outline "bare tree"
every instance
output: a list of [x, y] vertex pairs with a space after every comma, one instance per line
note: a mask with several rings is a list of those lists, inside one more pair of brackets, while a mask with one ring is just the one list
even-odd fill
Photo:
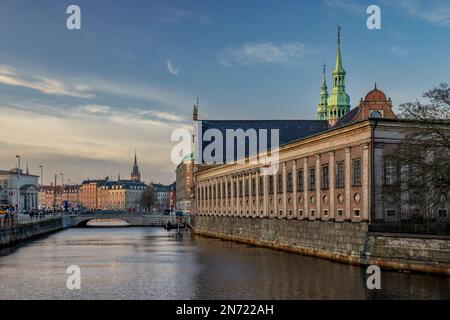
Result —
[[429, 218], [430, 213], [437, 208], [443, 208], [450, 196], [450, 88], [445, 82], [428, 91], [423, 95], [425, 102], [417, 101], [400, 104], [400, 118], [411, 121], [410, 132], [391, 158], [396, 162], [400, 179], [398, 184], [392, 190], [388, 189], [386, 191], [408, 196], [400, 198], [405, 199], [416, 209], [418, 217]]
[[147, 210], [147, 209], [152, 209], [155, 203], [155, 192], [153, 187], [151, 183], [148, 188], [142, 194], [140, 200], [140, 205]]

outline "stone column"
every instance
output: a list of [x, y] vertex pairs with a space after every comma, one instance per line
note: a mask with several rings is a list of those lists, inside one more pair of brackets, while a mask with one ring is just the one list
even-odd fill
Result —
[[252, 176], [250, 172], [248, 175], [247, 181], [248, 183], [248, 198], [247, 196], [248, 204], [246, 209], [248, 212], [247, 217], [251, 217], [252, 215], [252, 189], [251, 182]]
[[321, 219], [323, 216], [321, 210], [321, 200], [322, 202], [321, 195], [321, 168], [320, 155], [318, 154], [316, 155], [315, 156], [315, 166], [316, 192], [316, 214], [315, 219]]
[[282, 201], [283, 206], [282, 211], [283, 209], [283, 213], [281, 217], [282, 218], [286, 218], [287, 216], [287, 179], [286, 166], [286, 162], [283, 162], [282, 167], [282, 185], [283, 197]]
[[235, 205], [235, 199], [234, 195], [235, 191], [234, 176], [231, 176], [231, 186], [230, 184], [231, 192], [231, 198], [230, 196], [231, 202], [231, 212], [230, 216], [234, 217]]
[[330, 212], [329, 211], [330, 219], [335, 219], [336, 212], [335, 203], [336, 199], [335, 192], [335, 180], [336, 176], [335, 171], [335, 155], [334, 151], [330, 151], [332, 152], [329, 152], [329, 196], [330, 194], [329, 200], [330, 208], [329, 206]]
[[370, 173], [369, 166], [369, 145], [365, 143], [362, 147], [362, 159], [361, 163], [362, 177], [362, 204], [361, 221], [369, 221], [369, 178], [370, 180], [369, 171]]
[[229, 177], [227, 176], [224, 177], [225, 181], [225, 191], [224, 189], [225, 209], [224, 216], [228, 216], [229, 215], [228, 210], [229, 212], [229, 202], [230, 200], [228, 196], [228, 185]]
[[269, 197], [268, 192], [268, 175], [264, 173], [263, 178], [263, 217], [269, 217], [268, 200]]
[[242, 175], [238, 175], [236, 178], [237, 184], [236, 183], [237, 189], [236, 187], [237, 195], [236, 193], [237, 199], [237, 216], [240, 217], [242, 216], [241, 211], [243, 210], [242, 207], [241, 203], [242, 199], [241, 195], [242, 191], [242, 187], [241, 180]]
[[345, 201], [345, 219], [351, 221], [351, 219], [352, 215], [350, 206], [351, 202], [351, 149], [349, 148], [345, 148]]
[[273, 194], [274, 212], [271, 218], [275, 218], [278, 217], [278, 179], [278, 172], [274, 175], [273, 176], [273, 182], [274, 190]]
[[292, 163], [292, 185], [293, 191], [292, 189], [293, 195], [293, 215], [292, 217], [294, 220], [297, 216], [298, 218], [298, 209], [297, 188], [297, 178], [298, 180], [297, 173], [298, 175], [297, 170], [296, 160], [293, 160]]
[[259, 198], [259, 171], [256, 172], [256, 178], [255, 176], [256, 181], [255, 186], [256, 190], [255, 191], [255, 199], [256, 213], [255, 217], [261, 217], [260, 215]]
[[303, 198], [304, 208], [304, 217], [307, 218], [310, 216], [309, 209], [308, 188], [309, 190], [308, 181], [308, 174], [309, 176], [308, 169], [308, 159], [306, 156], [303, 161], [303, 176], [304, 194]]
[[220, 188], [220, 214], [218, 215], [223, 216], [224, 214], [224, 207], [223, 202], [224, 198], [223, 193], [223, 177], [221, 177], [219, 178]]

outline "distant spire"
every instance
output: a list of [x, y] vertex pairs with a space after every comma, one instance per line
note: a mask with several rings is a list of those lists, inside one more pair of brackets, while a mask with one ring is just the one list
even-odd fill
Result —
[[326, 65], [324, 62], [323, 67], [323, 77], [322, 86], [322, 90], [327, 91], [326, 76]]
[[140, 175], [139, 168], [137, 162], [137, 153], [135, 148], [135, 150], [134, 165], [132, 169], [131, 176], [131, 180], [134, 181], [140, 181]]
[[27, 163], [26, 170], [26, 174], [29, 175], [28, 161]]
[[193, 121], [197, 121], [198, 119], [199, 102], [199, 97], [197, 95], [197, 100], [196, 105], [193, 106]]
[[377, 90], [377, 83], [375, 81], [375, 90]]
[[118, 169], [118, 181], [120, 181], [121, 180], [120, 175], [120, 169]]
[[319, 120], [325, 120], [327, 119], [328, 107], [327, 103], [328, 97], [327, 87], [326, 80], [326, 64], [324, 64], [323, 67], [323, 77], [321, 89], [320, 96], [319, 104], [317, 110], [317, 116]]

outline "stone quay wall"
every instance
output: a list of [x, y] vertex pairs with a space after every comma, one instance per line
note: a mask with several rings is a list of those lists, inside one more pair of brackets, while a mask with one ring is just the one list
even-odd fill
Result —
[[358, 265], [370, 265], [375, 264], [382, 268], [403, 271], [427, 272], [450, 275], [450, 237], [438, 237], [397, 234], [377, 234], [368, 232], [368, 223], [333, 222], [298, 220], [274, 219], [264, 219], [237, 217], [196, 216], [193, 220], [193, 228], [195, 233], [200, 235], [235, 241], [302, 254], [324, 258], [334, 261]]
[[57, 217], [51, 219], [35, 222], [24, 224], [15, 225], [11, 227], [4, 227], [0, 228], [0, 248], [8, 247], [43, 235], [61, 230], [64, 228], [63, 219], [62, 217]]

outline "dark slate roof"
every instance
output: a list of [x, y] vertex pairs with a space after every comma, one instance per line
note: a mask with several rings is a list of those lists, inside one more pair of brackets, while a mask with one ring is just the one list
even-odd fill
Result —
[[106, 189], [111, 189], [115, 187], [121, 188], [122, 189], [131, 189], [134, 187], [140, 187], [147, 188], [147, 185], [140, 181], [124, 180], [120, 180], [118, 181], [105, 181], [101, 186]]
[[339, 127], [344, 126], [353, 122], [356, 118], [360, 110], [360, 108], [359, 106], [352, 109], [347, 113], [344, 116], [340, 117], [332, 127], [332, 129]]
[[165, 185], [157, 183], [158, 184], [152, 184], [153, 188], [154, 188], [155, 192], [169, 192], [170, 190], [171, 185]]
[[[327, 120], [203, 120], [198, 122], [200, 123], [203, 134], [207, 129], [219, 129], [224, 138], [223, 144], [224, 156], [224, 163], [226, 158], [225, 152], [226, 148], [226, 129], [241, 129], [245, 131], [248, 129], [254, 129], [258, 132], [261, 129], [267, 129], [268, 133], [267, 142], [268, 149], [271, 148], [270, 143], [271, 139], [270, 134], [271, 129], [279, 129], [279, 146], [281, 146], [300, 139], [329, 130], [329, 125]], [[245, 157], [249, 155], [248, 139], [246, 139]], [[203, 154], [204, 148], [212, 142], [207, 141], [202, 143], [201, 149]], [[236, 159], [236, 150], [237, 148], [235, 144], [235, 161]], [[259, 140], [258, 142], [258, 150], [259, 148]]]

